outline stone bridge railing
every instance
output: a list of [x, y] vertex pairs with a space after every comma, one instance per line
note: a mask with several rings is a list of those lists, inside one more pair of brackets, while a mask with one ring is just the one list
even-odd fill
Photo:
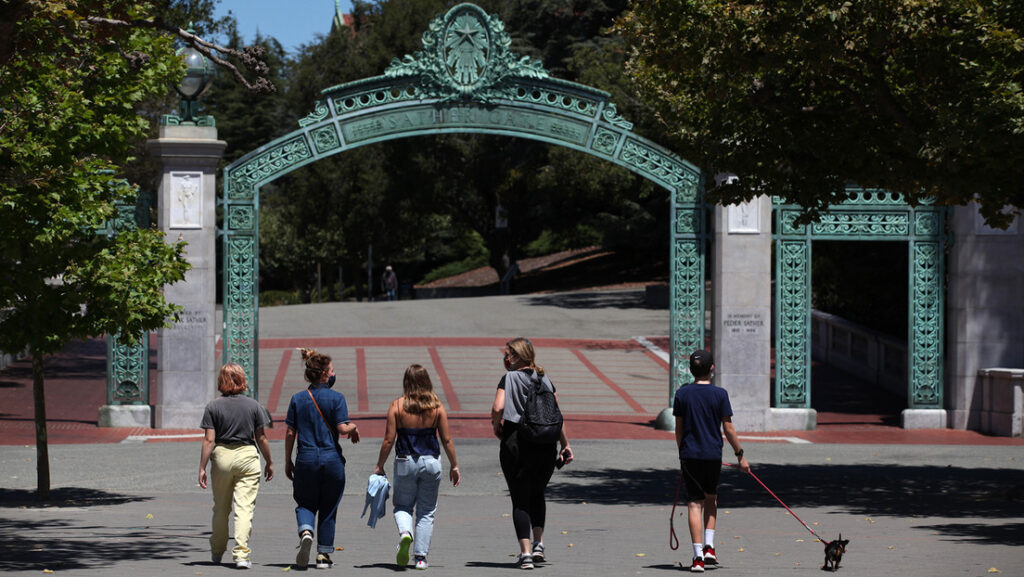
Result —
[[908, 390], [907, 355], [907, 340], [900, 340], [878, 332], [831, 314], [814, 310], [812, 314], [812, 358], [845, 371], [865, 381], [873, 383], [906, 399]]

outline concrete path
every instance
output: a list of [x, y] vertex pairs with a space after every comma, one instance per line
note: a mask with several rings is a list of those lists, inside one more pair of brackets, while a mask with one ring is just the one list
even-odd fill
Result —
[[[904, 446], [866, 445], [752, 444], [746, 448], [756, 474], [816, 532], [828, 540], [841, 534], [852, 541], [838, 574], [848, 577], [885, 575], [982, 577], [994, 569], [1007, 576], [1024, 575], [1024, 461], [1018, 447]], [[234, 567], [210, 565], [208, 552], [210, 493], [196, 486], [199, 443], [160, 443], [152, 444], [54, 446], [51, 453], [55, 502], [44, 507], [34, 503], [34, 448], [0, 446], [0, 572], [6, 575], [38, 575], [49, 569], [57, 574], [108, 577], [148, 575], [229, 575]], [[672, 441], [577, 440], [578, 461], [557, 472], [550, 485], [546, 544], [551, 562], [534, 571], [538, 575], [573, 576], [663, 575], [690, 561], [685, 515], [674, 518], [681, 549], [669, 549], [669, 519], [678, 476]], [[465, 481], [459, 488], [443, 485], [427, 574], [451, 576], [511, 575], [516, 545], [494, 440], [459, 440], [457, 448]], [[823, 546], [749, 477], [727, 468], [723, 473], [716, 547], [723, 564], [711, 574], [739, 576], [819, 575]], [[349, 477], [340, 513], [335, 568], [323, 575], [394, 575], [395, 529], [389, 513], [371, 530], [360, 517], [366, 480], [379, 450], [379, 439], [367, 439], [357, 445], [346, 445]], [[283, 474], [283, 444], [272, 442], [279, 475], [261, 488], [252, 543], [255, 575], [278, 575], [292, 570], [296, 543], [291, 485]]]
[[[535, 570], [543, 576], [661, 575], [690, 565], [685, 515], [674, 518], [681, 549], [669, 549], [669, 519], [678, 478], [673, 436], [650, 425], [668, 395], [665, 361], [632, 337], [643, 336], [655, 344], [666, 343], [668, 311], [644, 308], [637, 291], [622, 291], [388, 303], [350, 303], [265, 309], [261, 314], [260, 398], [280, 420], [290, 395], [302, 387], [295, 346], [317, 346], [333, 355], [342, 374], [339, 384], [365, 437], [362, 444], [346, 446], [349, 479], [341, 509], [334, 569], [323, 574], [394, 575], [395, 529], [389, 514], [371, 531], [359, 517], [365, 484], [379, 449], [384, 407], [399, 391], [402, 370], [411, 362], [425, 364], [451, 411], [464, 485], [443, 487], [430, 561], [432, 575], [477, 576], [513, 574], [515, 543], [508, 500], [486, 414], [501, 369], [499, 351], [508, 337], [524, 334], [535, 339], [539, 357], [563, 393], [567, 423], [579, 461], [556, 473], [550, 486], [546, 543], [551, 562]], [[211, 496], [196, 485], [199, 430], [98, 429], [95, 409], [104, 402], [104, 350], [101, 343], [82, 342], [48, 362], [47, 389], [53, 501], [43, 506], [35, 502], [35, 454], [30, 381], [23, 363], [0, 373], [0, 573], [14, 575], [46, 573], [111, 577], [146, 575], [227, 575], [235, 568], [209, 564], [208, 543]], [[823, 416], [817, 430], [741, 434], [755, 474], [822, 537], [851, 539], [840, 575], [1024, 575], [1024, 466], [1020, 440], [947, 430], [907, 431], [881, 424], [881, 416], [864, 412]], [[819, 575], [823, 546], [750, 477], [726, 468], [721, 489], [717, 549], [723, 565], [709, 573], [740, 576]], [[283, 475], [283, 427], [277, 425], [270, 434], [279, 476], [262, 487], [257, 507], [252, 575], [291, 573], [296, 544], [291, 484]]]

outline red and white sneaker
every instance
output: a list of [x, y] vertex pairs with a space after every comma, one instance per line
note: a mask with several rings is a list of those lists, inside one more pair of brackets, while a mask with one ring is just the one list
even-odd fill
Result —
[[716, 556], [715, 551], [713, 547], [709, 545], [705, 545], [703, 549], [703, 553], [704, 563], [707, 565], [718, 565], [718, 560]]
[[690, 568], [690, 572], [705, 572], [705, 565], [704, 560], [698, 558], [694, 558]]

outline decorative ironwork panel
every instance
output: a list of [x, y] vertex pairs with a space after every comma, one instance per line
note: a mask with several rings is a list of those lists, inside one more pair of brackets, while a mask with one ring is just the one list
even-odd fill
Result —
[[224, 275], [225, 288], [223, 345], [224, 349], [224, 361], [237, 363], [244, 369], [249, 380], [249, 393], [256, 399], [258, 392], [258, 375], [256, 369], [257, 347], [257, 318], [258, 312], [257, 289], [257, 278], [258, 262], [256, 237], [248, 235], [226, 236], [224, 261], [227, 269]]
[[[107, 335], [107, 367], [106, 400], [108, 405], [149, 404], [149, 333], [143, 335], [137, 344], [131, 345], [123, 344], [118, 335]], [[150, 223], [150, 211], [153, 201], [152, 194], [140, 191], [134, 203], [116, 203], [115, 208], [115, 215], [99, 233], [112, 237], [123, 231], [148, 227]]]
[[636, 171], [674, 190], [686, 190], [690, 188], [695, 177], [678, 159], [668, 155], [644, 143], [634, 137], [627, 140], [620, 157], [627, 165], [635, 167]]
[[149, 369], [149, 333], [142, 336], [139, 343], [131, 346], [121, 343], [116, 335], [108, 335], [107, 340], [107, 405], [127, 405], [131, 404], [144, 405], [149, 404], [149, 389], [148, 385]]
[[670, 330], [671, 338], [672, 380], [670, 392], [670, 404], [676, 388], [692, 382], [687, 360], [689, 352], [704, 347], [705, 312], [704, 293], [704, 248], [702, 239], [691, 238], [673, 240], [671, 299], [671, 323]]
[[254, 157], [245, 160], [245, 162], [236, 167], [232, 165], [229, 179], [228, 198], [234, 200], [242, 200], [250, 198], [253, 192], [253, 187], [260, 183], [268, 181], [286, 172], [295, 165], [312, 158], [312, 152], [303, 133], [290, 137]]
[[942, 233], [941, 229], [943, 222], [938, 211], [925, 212], [917, 211], [915, 214], [914, 235], [921, 237], [934, 237]]
[[311, 138], [318, 153], [322, 154], [341, 147], [341, 143], [334, 125], [333, 124], [317, 129], [311, 132]]
[[810, 268], [810, 242], [803, 240], [785, 240], [777, 243], [776, 251], [777, 289], [776, 305], [777, 309], [776, 382], [777, 405], [781, 407], [802, 408], [810, 406]]
[[598, 128], [590, 148], [596, 151], [612, 157], [617, 147], [619, 140], [619, 136], [616, 132], [603, 128]]
[[256, 216], [255, 207], [249, 203], [245, 205], [231, 205], [228, 207], [227, 228], [233, 231], [254, 231], [256, 223]]
[[677, 206], [675, 212], [675, 228], [674, 233], [682, 235], [691, 235], [704, 233], [703, 228], [705, 213], [703, 208], [698, 205], [685, 205], [681, 206]]
[[943, 281], [942, 251], [940, 242], [910, 242], [912, 268], [911, 281], [912, 303], [911, 341], [909, 349], [909, 390], [910, 408], [941, 408], [942, 404], [943, 322]]
[[816, 236], [832, 235], [855, 236], [860, 235], [906, 237], [910, 232], [908, 211], [854, 212], [838, 211], [823, 213], [819, 221], [812, 223], [812, 234]]

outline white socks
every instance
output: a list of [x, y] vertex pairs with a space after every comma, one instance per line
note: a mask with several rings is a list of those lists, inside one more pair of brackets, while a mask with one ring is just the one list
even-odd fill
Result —
[[692, 543], [694, 554], [694, 559], [703, 559], [703, 545], [699, 543]]
[[714, 540], [715, 530], [710, 530], [706, 529], [704, 533], [704, 540], [706, 546], [714, 547]]

